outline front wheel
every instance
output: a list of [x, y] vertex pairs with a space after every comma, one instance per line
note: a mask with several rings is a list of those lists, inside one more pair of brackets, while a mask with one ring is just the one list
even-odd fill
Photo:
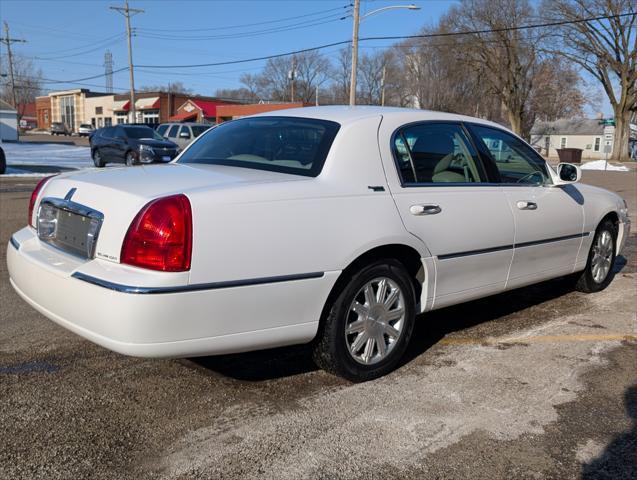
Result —
[[95, 167], [102, 168], [105, 166], [105, 163], [102, 156], [98, 149], [94, 149], [92, 156], [94, 163]]
[[408, 345], [413, 329], [415, 317], [415, 297], [413, 285], [408, 273], [400, 262], [392, 259], [385, 259], [363, 268], [350, 277], [327, 308], [314, 344], [313, 357], [316, 363], [325, 370], [355, 382], [366, 381], [382, 376], [396, 368]]
[[615, 224], [610, 220], [606, 218], [598, 227], [595, 233], [585, 269], [578, 278], [576, 285], [576, 289], [581, 292], [590, 293], [601, 291], [607, 287], [612, 279], [616, 253], [616, 244], [617, 232]]
[[125, 162], [127, 166], [135, 166], [137, 163], [136, 157], [132, 151], [128, 151], [125, 158]]

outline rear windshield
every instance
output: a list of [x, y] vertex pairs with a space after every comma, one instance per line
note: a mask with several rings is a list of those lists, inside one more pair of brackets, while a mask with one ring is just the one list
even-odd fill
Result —
[[189, 163], [223, 165], [273, 171], [308, 176], [317, 176], [320, 172], [339, 127], [337, 123], [323, 120], [289, 117], [258, 117], [246, 118], [224, 123], [212, 129], [189, 147], [181, 156], [178, 163]]

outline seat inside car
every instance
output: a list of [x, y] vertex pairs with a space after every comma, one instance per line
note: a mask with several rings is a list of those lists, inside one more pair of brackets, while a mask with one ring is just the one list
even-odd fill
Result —
[[449, 182], [465, 182], [465, 176], [449, 170], [450, 165], [454, 157], [455, 146], [451, 134], [443, 133], [435, 133], [431, 132], [419, 137], [412, 147], [412, 154], [418, 182], [428, 183]]

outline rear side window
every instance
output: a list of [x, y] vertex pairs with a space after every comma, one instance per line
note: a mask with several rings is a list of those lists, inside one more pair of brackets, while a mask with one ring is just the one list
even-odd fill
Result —
[[246, 118], [224, 123], [218, 126], [190, 146], [180, 158], [179, 163], [194, 163], [224, 165], [273, 171], [308, 176], [317, 176], [321, 170], [333, 141], [339, 129], [339, 124], [331, 121], [292, 117], [263, 117], [259, 118]]
[[527, 144], [515, 136], [501, 130], [473, 124], [470, 128], [474, 135], [486, 146], [498, 169], [502, 183], [527, 184], [538, 185], [551, 183], [551, 178], [548, 173], [545, 161]]
[[164, 134], [168, 128], [168, 125], [161, 125], [157, 128], [157, 132], [161, 135], [164, 136]]
[[447, 123], [424, 123], [403, 127], [394, 136], [394, 154], [401, 179], [403, 185], [418, 184], [469, 183], [480, 183], [486, 181], [476, 152], [461, 126], [457, 124]]
[[179, 127], [178, 125], [173, 125], [169, 130], [168, 134], [165, 136], [174, 138], [177, 137], [177, 134]]

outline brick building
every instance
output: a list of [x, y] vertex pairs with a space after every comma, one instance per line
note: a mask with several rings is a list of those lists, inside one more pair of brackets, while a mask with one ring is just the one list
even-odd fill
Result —
[[[155, 92], [136, 92], [136, 123], [156, 124], [171, 121], [186, 121], [182, 119], [174, 119], [178, 114], [186, 112], [185, 108], [190, 108], [198, 114], [188, 115], [188, 118], [201, 117], [202, 121], [208, 121], [213, 122], [216, 114], [216, 107], [220, 105], [231, 105], [236, 102], [221, 100], [216, 98], [178, 93], [170, 93], [162, 91]], [[112, 123], [126, 123], [130, 110], [130, 96], [126, 94], [114, 95], [114, 102], [113, 109], [116, 120]], [[185, 110], [180, 110], [182, 106]], [[209, 116], [212, 111], [212, 117]]]
[[239, 118], [250, 115], [286, 109], [304, 107], [309, 105], [302, 102], [290, 102], [286, 103], [270, 103], [248, 104], [234, 105], [218, 106], [216, 110], [216, 122], [218, 123]]

